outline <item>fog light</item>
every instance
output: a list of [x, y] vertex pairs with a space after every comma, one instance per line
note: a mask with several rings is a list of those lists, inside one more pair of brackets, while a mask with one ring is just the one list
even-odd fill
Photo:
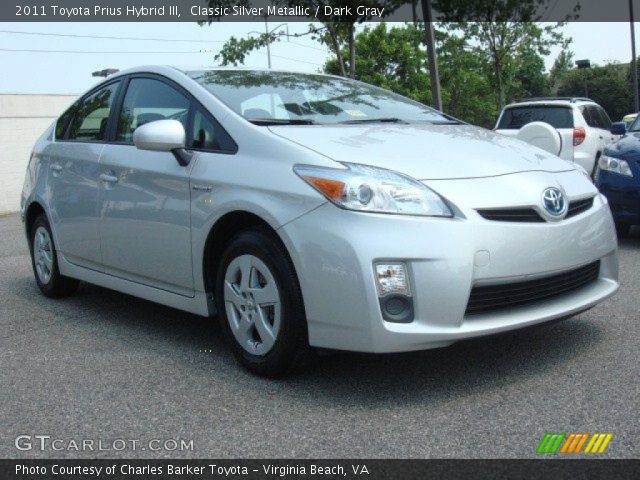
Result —
[[414, 316], [413, 301], [411, 297], [411, 290], [409, 278], [406, 266], [402, 263], [383, 263], [379, 264], [375, 264], [375, 276], [380, 308], [383, 318], [387, 321], [401, 323], [409, 323], [413, 321]]
[[376, 284], [379, 298], [390, 294], [397, 294], [407, 296], [411, 296], [411, 291], [406, 266], [402, 263], [390, 264], [386, 263], [382, 264], [375, 264]]

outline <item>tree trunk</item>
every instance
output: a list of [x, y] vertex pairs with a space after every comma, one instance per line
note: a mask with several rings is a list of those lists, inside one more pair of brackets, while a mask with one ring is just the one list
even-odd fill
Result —
[[355, 40], [354, 35], [355, 37], [355, 33], [354, 23], [350, 24], [348, 39], [349, 51], [349, 77], [353, 79], [355, 76]]
[[429, 68], [429, 73], [432, 97], [432, 101], [435, 109], [443, 111], [441, 95], [441, 90], [435, 42], [431, 4], [430, 0], [421, 0], [423, 15], [425, 34], [425, 42], [427, 53]]
[[344, 61], [340, 47], [340, 44], [336, 33], [330, 25], [327, 25], [327, 29], [329, 36], [331, 40], [331, 46], [336, 56], [339, 66], [341, 76], [346, 77], [346, 71]]
[[498, 92], [498, 106], [497, 104], [498, 112], [502, 110], [506, 103], [506, 95], [503, 74], [502, 65], [498, 58], [495, 58], [494, 62], [494, 66], [497, 84]]

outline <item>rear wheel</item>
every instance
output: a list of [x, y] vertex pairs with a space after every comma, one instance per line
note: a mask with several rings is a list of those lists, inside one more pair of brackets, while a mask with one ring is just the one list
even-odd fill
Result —
[[68, 296], [74, 293], [78, 289], [79, 281], [74, 279], [62, 276], [58, 270], [57, 254], [50, 227], [47, 219], [44, 214], [40, 214], [33, 222], [30, 229], [31, 236], [30, 241], [32, 265], [36, 282], [43, 294], [49, 297], [56, 298]]
[[284, 248], [270, 232], [262, 229], [252, 229], [241, 233], [232, 239], [222, 256], [216, 283], [216, 300], [222, 325], [235, 356], [244, 367], [257, 374], [270, 377], [277, 377], [305, 367], [310, 359], [312, 352], [308, 344], [308, 336], [302, 296], [294, 268]]

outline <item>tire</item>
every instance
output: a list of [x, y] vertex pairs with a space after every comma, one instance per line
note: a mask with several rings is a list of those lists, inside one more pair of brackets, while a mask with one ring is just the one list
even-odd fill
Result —
[[627, 236], [629, 234], [631, 226], [630, 224], [618, 223], [616, 221], [615, 225], [616, 231], [618, 238], [623, 238]]
[[216, 303], [222, 328], [237, 360], [248, 370], [258, 375], [268, 377], [280, 377], [305, 368], [313, 356], [313, 352], [308, 343], [307, 325], [301, 291], [293, 265], [285, 249], [274, 235], [265, 229], [254, 228], [240, 233], [231, 240], [222, 255], [216, 278]]
[[30, 250], [33, 270], [36, 282], [39, 288], [44, 295], [51, 298], [60, 298], [69, 296], [77, 291], [79, 284], [78, 280], [63, 276], [59, 273], [56, 248], [48, 221], [44, 214], [40, 214], [33, 222], [30, 227]]

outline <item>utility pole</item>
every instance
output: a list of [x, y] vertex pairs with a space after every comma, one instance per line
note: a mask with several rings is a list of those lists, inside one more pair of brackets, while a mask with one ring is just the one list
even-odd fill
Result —
[[[268, 67], [270, 70], [272, 67], [271, 60], [270, 45], [270, 41], [267, 41], [267, 45]], [[265, 33], [268, 37], [269, 35], [267, 16], [265, 14]]]
[[631, 64], [633, 84], [634, 96], [634, 112], [639, 112], [640, 110], [639, 85], [638, 87], [637, 59], [636, 54], [635, 31], [634, 21], [633, 0], [629, 0], [630, 27], [631, 33], [631, 39], [632, 55]]
[[582, 60], [577, 60], [575, 63], [578, 68], [583, 70], [584, 83], [585, 95], [588, 99], [588, 70], [590, 67], [590, 60], [586, 59]]
[[425, 25], [425, 42], [427, 50], [431, 88], [434, 105], [435, 109], [442, 111], [442, 105], [439, 75], [437, 60], [437, 54], [435, 49], [435, 45], [433, 23], [431, 4], [431, 0], [421, 0], [423, 14], [423, 18]]
[[[290, 37], [289, 33], [288, 24], [286, 23], [279, 24], [270, 31], [268, 25], [267, 15], [265, 15], [265, 37], [267, 40], [266, 44], [268, 61], [268, 68], [271, 69], [272, 67], [270, 45], [271, 41], [270, 40], [270, 35], [280, 28], [284, 26], [286, 29], [286, 37], [288, 42]], [[247, 37], [252, 34], [263, 35], [257, 31], [251, 31], [247, 33]]]

